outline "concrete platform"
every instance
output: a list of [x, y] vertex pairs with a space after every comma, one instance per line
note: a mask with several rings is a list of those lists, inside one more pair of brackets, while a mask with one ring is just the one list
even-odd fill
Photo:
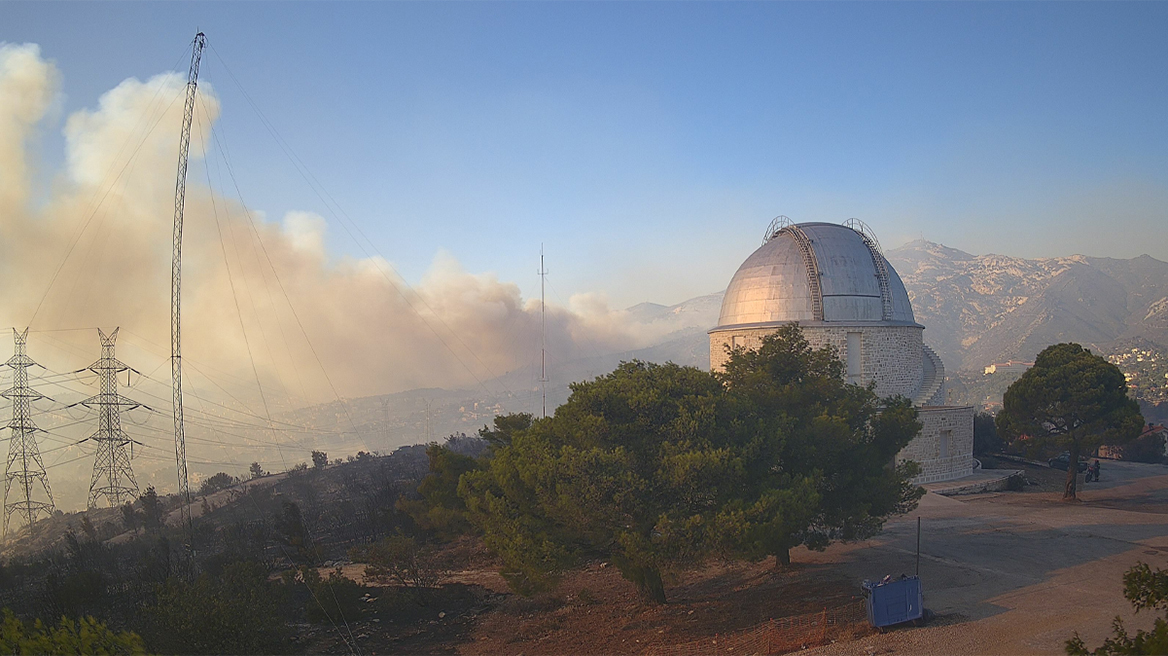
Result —
[[1009, 479], [1013, 476], [1023, 476], [1022, 470], [990, 469], [992, 470], [976, 470], [972, 475], [953, 480], [924, 484], [923, 486], [928, 492], [944, 496], [952, 496], [1000, 491], [1007, 490], [1009, 483]]

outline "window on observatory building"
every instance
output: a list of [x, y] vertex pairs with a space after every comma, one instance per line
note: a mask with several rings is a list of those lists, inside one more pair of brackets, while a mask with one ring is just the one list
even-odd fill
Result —
[[861, 383], [862, 365], [862, 334], [858, 332], [847, 332], [846, 354], [847, 380], [850, 383], [857, 384]]
[[731, 336], [731, 345], [732, 349], [736, 349], [744, 345], [743, 344], [742, 337], [738, 336]]
[[939, 438], [939, 458], [946, 458], [950, 456], [949, 447], [952, 430], [941, 430]]

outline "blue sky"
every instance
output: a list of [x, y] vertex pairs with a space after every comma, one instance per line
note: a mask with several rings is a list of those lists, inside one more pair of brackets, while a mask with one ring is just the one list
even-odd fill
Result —
[[[553, 301], [584, 291], [604, 292], [617, 307], [647, 300], [670, 303], [723, 288], [736, 267], [758, 244], [771, 217], [783, 213], [798, 221], [864, 219], [889, 249], [919, 236], [968, 251], [1035, 257], [1075, 253], [1128, 258], [1145, 252], [1168, 261], [1168, 3], [116, 3], [6, 3], [0, 4], [0, 42], [36, 42], [62, 72], [64, 101], [42, 136], [43, 165], [50, 172], [61, 163], [61, 122], [128, 77], [145, 78], [177, 66], [197, 26], [212, 44], [203, 72], [224, 103], [221, 124], [246, 201], [276, 219], [291, 209], [328, 213], [260, 123], [227, 72], [227, 67], [347, 213], [409, 280], [418, 280], [438, 251], [450, 252], [471, 272], [491, 271], [537, 295], [538, 249], [546, 243]], [[331, 252], [361, 254], [339, 225], [330, 225]]]

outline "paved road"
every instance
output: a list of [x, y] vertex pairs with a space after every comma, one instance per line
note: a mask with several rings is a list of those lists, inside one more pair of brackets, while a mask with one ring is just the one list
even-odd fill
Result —
[[1104, 461], [1101, 482], [1088, 484], [1079, 503], [1063, 503], [1057, 493], [1011, 492], [949, 498], [927, 494], [916, 513], [890, 523], [877, 539], [855, 545], [837, 545], [823, 553], [803, 552], [793, 554], [798, 562], [831, 563], [857, 580], [915, 572], [916, 517], [922, 520], [920, 573], [924, 585], [926, 606], [941, 616], [933, 627], [902, 630], [816, 651], [823, 653], [1063, 653], [1063, 642], [1077, 629], [1089, 645], [1097, 645], [1110, 631], [1111, 618], [1121, 614], [1131, 627], [1149, 627], [1154, 617], [1145, 612], [1136, 617], [1122, 594], [1122, 573], [1137, 561], [1168, 568], [1168, 466]]

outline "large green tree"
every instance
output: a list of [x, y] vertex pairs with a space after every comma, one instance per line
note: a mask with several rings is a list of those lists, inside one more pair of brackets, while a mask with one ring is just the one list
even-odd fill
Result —
[[478, 435], [496, 449], [510, 445], [513, 435], [529, 428], [535, 419], [531, 413], [513, 413], [505, 415], [496, 416], [493, 421], [493, 428], [484, 427], [478, 431]]
[[485, 467], [479, 460], [453, 451], [437, 444], [430, 444], [426, 451], [429, 461], [429, 473], [422, 480], [418, 487], [419, 499], [399, 498], [397, 508], [407, 513], [419, 527], [443, 539], [453, 539], [458, 535], [470, 531], [472, 527], [466, 518], [466, 505], [458, 494], [459, 480], [464, 473]]
[[1004, 395], [1003, 410], [997, 415], [996, 424], [1000, 434], [1010, 440], [1024, 443], [1031, 450], [1056, 448], [1068, 451], [1070, 455], [1063, 498], [1070, 501], [1076, 499], [1076, 473], [1080, 454], [1092, 451], [1102, 444], [1121, 444], [1137, 437], [1144, 423], [1137, 401], [1128, 397], [1126, 379], [1117, 367], [1076, 343], [1063, 343], [1047, 347], [1036, 358], [1035, 365], [1009, 387]]
[[727, 387], [737, 423], [738, 452], [747, 469], [735, 498], [719, 516], [719, 533], [733, 551], [748, 557], [776, 556], [776, 566], [790, 565], [789, 549], [801, 545], [820, 550], [833, 540], [856, 540], [876, 534], [890, 515], [911, 511], [924, 491], [908, 482], [917, 471], [914, 463], [895, 464], [895, 456], [921, 430], [912, 402], [902, 397], [879, 399], [871, 389], [844, 382], [842, 362], [831, 347], [813, 349], [796, 323], [767, 336], [757, 350], [733, 349], [719, 379]]
[[487, 543], [505, 561], [505, 576], [518, 591], [530, 592], [552, 585], [560, 572], [584, 557], [607, 558], [652, 601], [665, 602], [664, 576], [673, 568], [706, 556], [710, 549], [708, 523], [741, 482], [745, 466], [734, 447], [725, 388], [707, 372], [688, 367], [630, 362], [593, 381], [573, 384], [570, 400], [551, 416], [511, 435], [509, 445], [497, 449], [487, 470], [464, 473], [459, 491]]
[[396, 506], [411, 516], [420, 528], [431, 532], [441, 539], [449, 539], [473, 529], [466, 516], [466, 503], [458, 496], [458, 487], [462, 475], [470, 471], [485, 468], [487, 462], [495, 451], [509, 446], [514, 435], [529, 428], [534, 420], [533, 415], [526, 413], [513, 413], [494, 417], [492, 429], [484, 425], [478, 432], [478, 436], [489, 444], [488, 450], [477, 458], [457, 452], [448, 446], [430, 444], [427, 449], [429, 472], [422, 480], [417, 490], [420, 498], [408, 499], [400, 498]]
[[895, 456], [921, 428], [906, 398], [878, 399], [871, 389], [845, 384], [838, 358], [830, 349], [812, 349], [795, 326], [765, 340], [759, 351], [733, 351], [724, 376], [671, 364], [624, 363], [609, 375], [573, 385], [571, 399], [552, 416], [512, 432], [508, 442], [499, 442], [487, 467], [461, 474], [458, 492], [489, 547], [505, 560], [505, 575], [517, 591], [529, 592], [553, 585], [559, 573], [585, 557], [610, 559], [650, 600], [665, 602], [664, 579], [670, 571], [714, 555], [759, 559], [774, 554], [778, 565], [790, 564], [789, 549], [802, 544], [821, 549], [833, 540], [861, 539], [875, 534], [889, 515], [913, 508], [922, 491], [908, 482], [915, 470], [912, 464], [896, 465]]

